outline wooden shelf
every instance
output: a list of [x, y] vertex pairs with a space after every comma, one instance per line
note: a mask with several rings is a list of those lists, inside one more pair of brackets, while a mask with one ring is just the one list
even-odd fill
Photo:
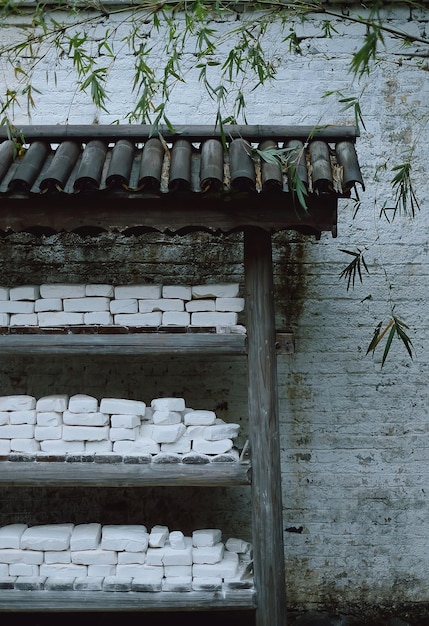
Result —
[[130, 464], [47, 462], [29, 461], [31, 462], [0, 461], [0, 485], [17, 486], [82, 486], [107, 487], [166, 486], [228, 486], [249, 485], [251, 481], [251, 470], [250, 463], [215, 463], [188, 465], [182, 463], [162, 464]]
[[198, 610], [207, 611], [211, 610], [252, 609], [256, 608], [254, 589], [212, 592], [168, 592], [164, 591], [156, 593], [128, 592], [92, 592], [72, 591], [68, 592], [60, 591], [23, 591], [2, 589], [0, 593], [0, 612], [64, 612], [74, 611], [78, 612], [93, 611], [140, 611], [144, 612], [153, 611]]

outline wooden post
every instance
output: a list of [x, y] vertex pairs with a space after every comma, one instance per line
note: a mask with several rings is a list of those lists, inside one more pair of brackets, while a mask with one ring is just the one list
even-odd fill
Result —
[[273, 285], [271, 235], [265, 231], [256, 228], [245, 231], [244, 240], [244, 253], [248, 346], [248, 388], [249, 438], [252, 466], [252, 498], [254, 549], [254, 577], [257, 597], [256, 626], [286, 626], [286, 597], [285, 586], [281, 478], [277, 386], [277, 371], [275, 341], [275, 319]]

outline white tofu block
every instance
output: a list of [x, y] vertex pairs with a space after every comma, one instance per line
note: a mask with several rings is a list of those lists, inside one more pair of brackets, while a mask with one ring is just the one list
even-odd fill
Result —
[[121, 552], [116, 552], [117, 556], [117, 563], [122, 565], [127, 564], [132, 564], [136, 565], [137, 564], [141, 565], [145, 563], [146, 559], [146, 552], [132, 552], [125, 551]]
[[87, 284], [85, 288], [85, 296], [89, 296], [89, 297], [93, 296], [102, 297], [112, 298], [114, 295], [114, 288], [112, 285], [104, 284]]
[[185, 304], [186, 311], [191, 313], [196, 312], [214, 312], [216, 309], [216, 304], [215, 299], [199, 299], [195, 300], [191, 300]]
[[87, 576], [87, 566], [83, 565], [79, 565], [71, 563], [67, 564], [61, 564], [59, 563], [49, 564], [44, 563], [40, 565], [40, 576], [51, 577], [52, 576], [59, 577], [65, 576], [69, 577], [73, 576], [76, 577], [80, 577]]
[[90, 312], [84, 313], [84, 324], [87, 325], [112, 326], [114, 322], [114, 318], [109, 312], [105, 311], [99, 312]]
[[118, 564], [116, 567], [116, 575], [120, 577], [128, 577], [133, 578], [140, 577], [140, 570], [145, 566], [141, 564]]
[[38, 326], [38, 315], [34, 313], [35, 314], [11, 314], [10, 319], [9, 326]]
[[30, 314], [34, 313], [35, 306], [33, 301], [13, 301], [9, 300], [7, 301], [0, 301], [0, 313], [21, 314]]
[[221, 561], [224, 555], [225, 548], [224, 543], [220, 542], [212, 546], [208, 546], [194, 547], [192, 551], [192, 555], [193, 563], [200, 564], [204, 563], [207, 564], [213, 564]]
[[138, 313], [138, 301], [135, 297], [134, 299], [110, 300], [110, 311], [112, 315], [121, 314], [133, 314]]
[[151, 299], [157, 299], [161, 297], [161, 285], [123, 285], [121, 286], [116, 286], [114, 290], [115, 292], [115, 298], [120, 299], [134, 298]]
[[169, 535], [169, 530], [167, 526], [161, 525], [156, 525], [150, 530], [149, 541], [149, 547], [154, 548], [158, 548], [163, 547], [168, 539]]
[[39, 525], [27, 528], [22, 535], [21, 540], [21, 548], [31, 550], [51, 550], [55, 551], [62, 550], [66, 550], [69, 548], [71, 535], [74, 525], [71, 523], [59, 524]]
[[197, 577], [193, 577], [192, 582], [192, 591], [206, 591], [213, 592], [222, 590], [222, 578], [218, 577], [207, 578]]
[[191, 314], [191, 325], [199, 327], [211, 327], [232, 325], [236, 325], [238, 320], [237, 313], [231, 312], [195, 312]]
[[192, 296], [192, 288], [188, 285], [167, 285], [162, 287], [162, 297], [165, 298], [174, 298], [172, 299], [178, 298], [184, 300], [190, 300]]
[[34, 309], [36, 313], [45, 312], [56, 312], [63, 311], [63, 300], [59, 298], [48, 298], [44, 299], [36, 300]]
[[192, 576], [177, 576], [173, 577], [165, 577], [162, 581], [162, 592], [190, 592], [192, 589]]
[[9, 453], [11, 450], [11, 440], [9, 439], [0, 439], [0, 455], [4, 455], [9, 454]]
[[38, 299], [40, 294], [39, 290], [39, 286], [31, 285], [25, 285], [21, 286], [15, 287], [10, 288], [9, 293], [9, 299], [18, 301], [19, 300], [33, 300], [33, 301]]
[[74, 426], [64, 425], [62, 428], [62, 437], [65, 442], [72, 441], [101, 441], [109, 439], [109, 426]]
[[34, 439], [11, 439], [10, 447], [11, 451], [25, 453], [32, 453], [40, 451], [40, 444]]
[[151, 408], [155, 411], [169, 411], [180, 412], [185, 410], [185, 401], [183, 398], [175, 397], [164, 397], [162, 398], [156, 398], [151, 401]]
[[103, 297], [84, 297], [82, 298], [75, 298], [67, 299], [67, 298], [63, 300], [63, 307], [65, 312], [79, 312], [83, 313], [92, 312], [109, 311], [110, 299]]
[[237, 554], [230, 552], [225, 552], [224, 557], [220, 562], [212, 564], [194, 564], [192, 567], [193, 577], [220, 577], [225, 580], [233, 578], [237, 575], [239, 562]]
[[9, 565], [7, 564], [0, 563], [0, 580], [5, 578], [9, 578]]
[[132, 414], [142, 416], [145, 414], [146, 405], [144, 402], [130, 399], [106, 398], [102, 398], [100, 405], [100, 411], [104, 413], [127, 415]]
[[152, 419], [154, 424], [167, 425], [181, 423], [182, 417], [181, 413], [177, 411], [161, 410], [154, 410]]
[[166, 578], [181, 577], [192, 577], [192, 564], [188, 565], [164, 565], [164, 575]]
[[10, 395], [8, 396], [0, 396], [0, 411], [30, 410], [36, 409], [36, 400], [33, 396], [27, 395]]
[[185, 434], [179, 438], [179, 440], [174, 443], [161, 443], [161, 451], [163, 452], [170, 453], [185, 454], [191, 451], [191, 440], [188, 439]]
[[85, 443], [78, 441], [49, 440], [45, 440], [40, 442], [40, 448], [42, 452], [51, 453], [61, 454], [72, 453], [80, 453], [85, 451]]
[[131, 591], [132, 583], [132, 577], [120, 577], [116, 575], [112, 577], [105, 577], [103, 581], [103, 591], [114, 592], [126, 592]]
[[190, 315], [188, 312], [170, 311], [165, 311], [162, 316], [162, 326], [190, 326]]
[[111, 427], [116, 428], [131, 429], [135, 429], [136, 427], [140, 427], [141, 421], [141, 417], [134, 414], [115, 414], [111, 415], [110, 424], [111, 422]]
[[77, 325], [84, 325], [84, 317], [83, 313], [65, 312], [38, 312], [38, 325], [41, 327]]
[[85, 592], [98, 591], [103, 591], [103, 585], [104, 577], [100, 576], [96, 577], [89, 577], [88, 575], [84, 577], [76, 577], [73, 586], [73, 590], [78, 592], [81, 591]]
[[59, 426], [36, 426], [34, 430], [34, 437], [36, 441], [51, 440], [58, 439], [62, 439], [63, 431], [63, 425]]
[[9, 288], [5, 287], [1, 286], [3, 287], [0, 287], [0, 300], [8, 300], [9, 298]]
[[62, 412], [66, 410], [68, 405], [69, 396], [65, 394], [60, 394], [58, 395], [50, 395], [42, 397], [37, 400], [36, 406], [36, 410], [42, 412], [48, 412], [52, 411], [57, 412]]
[[96, 577], [100, 576], [104, 578], [104, 577], [113, 576], [116, 574], [116, 565], [101, 565], [95, 564], [97, 565], [88, 565], [88, 577]]
[[23, 424], [21, 425], [6, 425], [0, 426], [0, 439], [29, 439], [33, 438], [34, 432], [34, 425]]
[[146, 299], [138, 301], [139, 311], [141, 313], [146, 313], [155, 311], [159, 311], [164, 312], [169, 311], [184, 312], [184, 302], [182, 299], [160, 298], [158, 299]]
[[213, 285], [197, 285], [192, 287], [192, 294], [193, 298], [233, 297], [237, 297], [239, 293], [239, 284], [215, 284]]
[[10, 412], [6, 411], [1, 411], [0, 414], [0, 426], [6, 425], [9, 424], [9, 420]]
[[81, 524], [75, 525], [74, 529], [73, 529], [70, 541], [70, 548], [72, 551], [85, 550], [95, 550], [100, 546], [102, 528], [100, 523], [87, 523], [85, 524]]
[[111, 441], [86, 441], [84, 445], [85, 445], [85, 452], [90, 453], [98, 453], [100, 454], [112, 452], [112, 445], [113, 445]]
[[248, 554], [251, 550], [251, 545], [250, 543], [239, 538], [230, 538], [225, 542], [225, 547], [227, 551], [234, 552], [240, 554]]
[[163, 566], [164, 547], [148, 547], [146, 554], [146, 564], [152, 566]]
[[0, 528], [0, 549], [2, 550], [6, 548], [13, 549], [20, 549], [20, 543], [23, 532], [28, 528], [27, 524], [16, 523], [7, 525]]
[[72, 551], [71, 556], [72, 563], [80, 565], [115, 565], [117, 562], [117, 552], [114, 550], [104, 550], [100, 548], [92, 550], [82, 550]]
[[102, 531], [101, 548], [107, 550], [111, 550], [135, 552], [146, 551], [148, 547], [148, 543], [149, 535], [144, 525], [104, 525]]
[[160, 583], [163, 578], [164, 574], [164, 568], [157, 566], [151, 566], [146, 564], [140, 566], [137, 574], [133, 577], [136, 582], [143, 583]]
[[63, 564], [71, 563], [71, 550], [62, 550], [60, 551], [44, 551], [44, 562], [47, 564], [52, 564], [56, 563]]
[[26, 563], [30, 564], [39, 565], [44, 562], [44, 555], [42, 550], [11, 549], [6, 548], [0, 551], [0, 563], [5, 563], [9, 564], [18, 563]]
[[44, 590], [44, 586], [46, 581], [46, 577], [41, 575], [37, 576], [29, 576], [9, 577], [16, 580], [14, 584], [16, 590], [23, 591], [29, 591], [40, 590], [38, 591]]
[[204, 430], [208, 427], [204, 425], [199, 425], [197, 426], [187, 426], [186, 431], [186, 437], [190, 440], [199, 439], [203, 438], [203, 436]]
[[200, 410], [188, 411], [184, 416], [184, 424], [187, 426], [207, 426], [214, 425], [216, 420], [216, 414], [214, 411], [206, 410]]
[[189, 544], [186, 539], [182, 531], [177, 530], [169, 532], [169, 548], [176, 550], [185, 550]]
[[110, 428], [108, 436], [112, 442], [126, 440], [130, 441], [134, 441], [137, 439], [139, 432], [139, 426], [134, 428]]
[[114, 323], [117, 325], [129, 326], [134, 327], [145, 326], [156, 327], [162, 324], [162, 312], [154, 312], [152, 313], [146, 313], [124, 314], [116, 314], [114, 317]]
[[192, 555], [192, 550], [191, 539], [184, 549], [175, 549], [170, 545], [166, 545], [164, 548], [164, 553], [162, 561], [165, 567], [171, 565], [175, 566], [184, 565], [189, 566], [193, 564]]
[[0, 313], [0, 326], [9, 326], [10, 322], [10, 315], [7, 313]]
[[212, 455], [222, 454], [232, 449], [233, 445], [233, 441], [229, 439], [224, 439], [216, 441], [209, 441], [202, 439], [193, 439], [192, 449], [196, 452], [204, 454]]
[[39, 565], [32, 565], [25, 563], [18, 563], [9, 565], [9, 576], [39, 576]]
[[[150, 439], [152, 438], [153, 428], [153, 424], [151, 423], [142, 423], [139, 429], [139, 438]], [[145, 418], [148, 410], [147, 408], [145, 415]]]
[[38, 426], [61, 426], [63, 419], [63, 413], [54, 411], [49, 411], [45, 412], [36, 412], [36, 421]]
[[216, 441], [224, 439], [232, 439], [237, 437], [239, 433], [240, 428], [240, 424], [228, 424], [219, 424], [206, 427], [204, 431], [204, 438], [210, 441]]
[[110, 421], [110, 417], [108, 414], [99, 412], [89, 413], [72, 413], [69, 411], [64, 411], [63, 416], [63, 421], [65, 425], [72, 426], [108, 426]]
[[149, 454], [154, 455], [160, 453], [160, 446], [161, 445], [150, 439], [139, 439], [135, 441], [123, 440], [115, 441], [113, 444], [113, 451], [120, 454], [140, 455]]
[[58, 298], [62, 299], [69, 298], [81, 298], [85, 296], [86, 286], [79, 284], [42, 284], [40, 287], [40, 294], [42, 298]]
[[98, 399], [92, 396], [85, 394], [75, 394], [70, 396], [68, 404], [68, 411], [71, 413], [76, 413], [80, 414], [87, 413], [94, 413], [98, 411]]
[[72, 591], [75, 578], [74, 576], [61, 576], [57, 577], [47, 577], [44, 585], [44, 589], [48, 591]]
[[216, 298], [216, 310], [224, 312], [240, 312], [244, 310], [245, 301], [244, 298], [227, 298], [223, 297], [221, 298]]
[[212, 547], [216, 545], [221, 542], [222, 538], [222, 531], [219, 529], [200, 529], [194, 531], [192, 535], [192, 543], [194, 547]]
[[[152, 437], [156, 443], [174, 443], [185, 433], [186, 429], [183, 423], [178, 424], [168, 425], [153, 425]], [[9, 428], [5, 426], [0, 428]]]
[[32, 424], [32, 425], [36, 424], [37, 414], [34, 408], [33, 410], [11, 411], [9, 415], [9, 423], [14, 425], [19, 424]]

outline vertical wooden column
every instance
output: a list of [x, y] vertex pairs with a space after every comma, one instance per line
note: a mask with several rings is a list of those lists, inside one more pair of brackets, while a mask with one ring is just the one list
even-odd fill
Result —
[[257, 595], [256, 626], [286, 626], [286, 602], [284, 561], [280, 452], [278, 414], [277, 373], [275, 338], [275, 318], [273, 284], [271, 234], [259, 229], [248, 229], [244, 236], [244, 256], [248, 346], [248, 386], [249, 438], [252, 466], [252, 500], [254, 549], [254, 577]]

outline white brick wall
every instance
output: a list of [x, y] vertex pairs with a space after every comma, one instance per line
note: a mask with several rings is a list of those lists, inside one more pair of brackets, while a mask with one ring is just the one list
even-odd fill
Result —
[[[276, 234], [274, 252], [278, 329], [293, 329], [296, 340], [296, 354], [278, 357], [284, 504], [285, 546], [289, 602], [294, 607], [389, 605], [394, 600], [395, 605], [428, 602], [427, 573], [429, 562], [426, 548], [429, 538], [429, 505], [427, 494], [429, 434], [427, 396], [429, 337], [427, 309], [428, 279], [427, 164], [428, 129], [426, 121], [429, 84], [423, 63], [413, 56], [414, 48], [401, 48], [396, 40], [386, 36], [386, 63], [379, 64], [372, 75], [355, 82], [347, 71], [351, 53], [362, 43], [363, 26], [334, 20], [335, 28], [345, 36], [321, 37], [316, 18], [295, 23], [302, 51], [289, 53], [274, 26], [267, 34], [277, 68], [277, 81], [246, 94], [248, 123], [262, 124], [354, 124], [353, 110], [344, 110], [335, 97], [323, 98], [325, 92], [339, 90], [345, 97], [363, 95], [361, 104], [366, 128], [356, 146], [368, 190], [361, 195], [362, 206], [354, 219], [352, 202], [340, 202], [338, 240], [324, 234], [319, 242], [291, 234]], [[57, 83], [46, 86], [45, 73], [53, 61], [48, 54], [36, 69], [35, 86], [44, 92], [36, 96], [37, 108], [33, 113], [33, 123], [81, 123], [123, 121], [133, 102], [123, 85], [132, 84], [129, 56], [123, 54], [111, 72], [110, 115], [98, 112], [84, 93], [75, 93], [66, 65], [57, 66]], [[174, 124], [214, 122], [215, 106], [197, 83], [198, 69], [186, 71], [187, 84], [177, 84], [168, 114]], [[390, 224], [378, 215], [384, 202], [392, 207], [391, 168], [405, 160], [411, 149], [415, 188], [422, 205], [414, 220], [400, 215]], [[410, 362], [403, 347], [395, 344], [386, 365], [381, 369], [381, 355], [364, 356], [374, 327], [390, 315], [389, 294], [399, 318], [409, 323], [416, 357]], [[338, 276], [348, 260], [340, 250], [368, 247], [365, 257], [371, 274], [349, 291]], [[53, 238], [49, 255], [63, 278], [67, 269], [78, 274], [77, 264], [83, 264], [87, 255], [69, 251], [67, 239]], [[424, 33], [428, 16], [416, 10], [410, 23], [408, 11], [391, 5], [381, 17], [392, 27]], [[239, 366], [218, 362], [218, 388], [224, 389], [231, 407], [239, 407], [245, 393], [244, 384], [227, 391], [238, 374]], [[153, 259], [180, 260], [182, 272], [195, 273], [193, 252], [185, 260], [168, 246], [166, 252], [153, 251]], [[178, 387], [183, 363], [165, 364], [163, 371], [169, 371], [172, 388]], [[210, 259], [209, 238], [197, 237], [201, 260]], [[49, 384], [34, 365], [32, 386]], [[17, 125], [28, 122], [24, 108], [15, 110]], [[54, 372], [64, 386], [70, 372]], [[19, 382], [19, 364], [11, 359], [10, 366]], [[12, 28], [5, 31], [6, 39], [13, 41], [17, 34]], [[145, 261], [153, 273], [160, 272], [147, 256]], [[20, 250], [33, 254], [21, 239]], [[118, 29], [117, 40], [124, 34], [125, 24]], [[220, 242], [232, 255], [234, 246]], [[121, 255], [121, 243], [111, 254]], [[47, 255], [41, 271], [47, 275]], [[347, 9], [355, 14], [362, 14], [363, 9]], [[13, 86], [13, 75], [7, 76], [8, 85]], [[62, 269], [65, 256], [70, 264]], [[105, 280], [101, 270], [97, 280]], [[137, 383], [135, 373], [128, 376]]]

